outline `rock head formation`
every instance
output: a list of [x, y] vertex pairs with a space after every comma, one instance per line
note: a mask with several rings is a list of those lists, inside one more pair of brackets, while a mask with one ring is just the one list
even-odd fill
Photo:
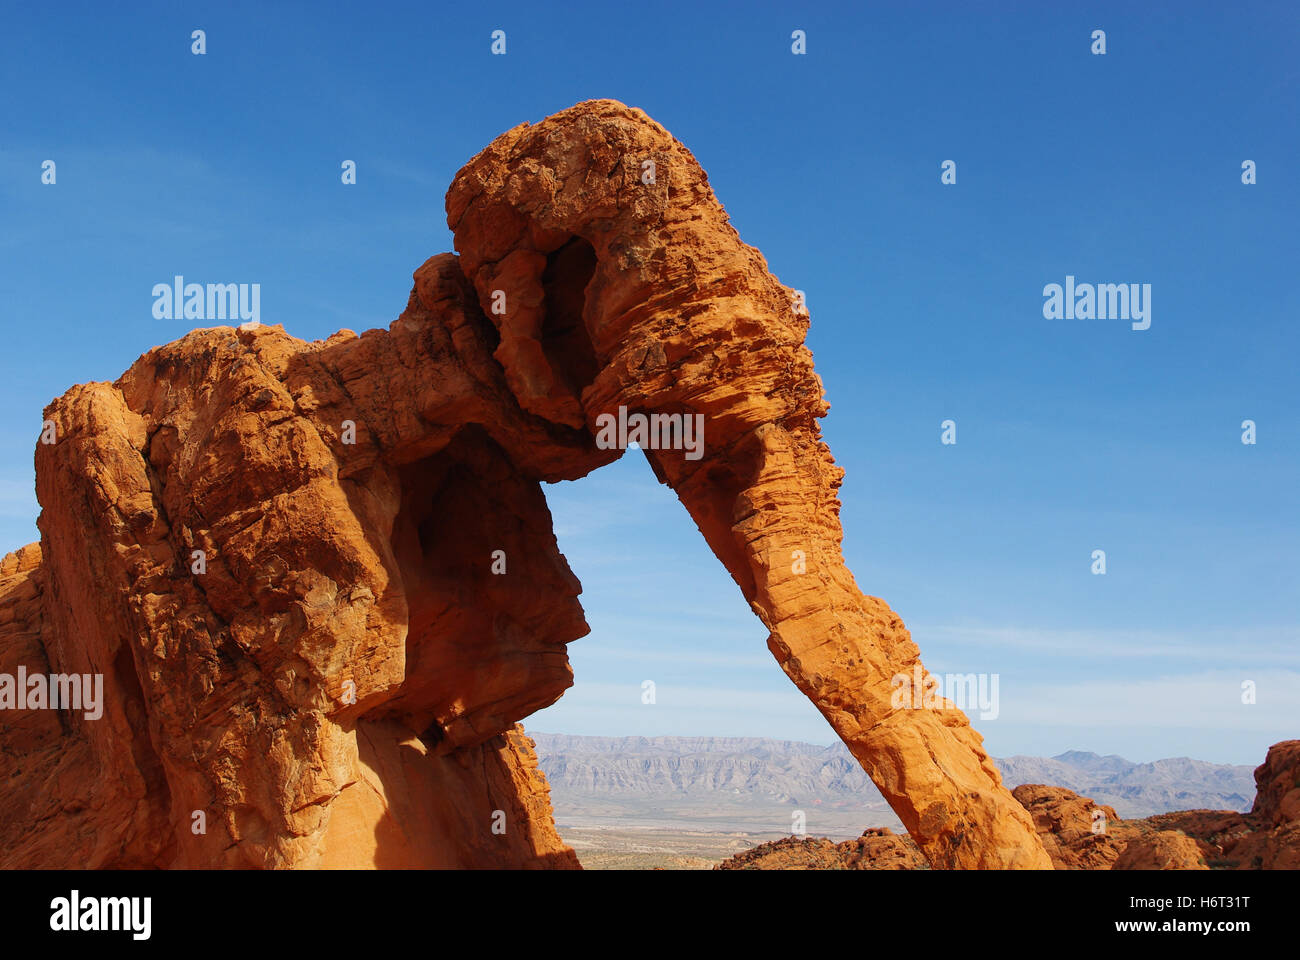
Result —
[[666, 430], [699, 417], [704, 441], [693, 457], [669, 445], [642, 445], [657, 478], [672, 488], [764, 627], [777, 664], [828, 720], [897, 813], [928, 864], [938, 868], [1052, 868], [1030, 813], [1008, 792], [963, 712], [941, 699], [934, 710], [894, 706], [891, 679], [919, 667], [919, 648], [884, 600], [862, 594], [843, 561], [837, 492], [842, 476], [818, 430], [828, 406], [804, 341], [810, 319], [799, 298], [771, 274], [761, 253], [741, 241], [690, 152], [643, 112], [603, 99], [506, 131], [457, 173], [445, 200], [457, 254], [438, 254], [418, 268], [406, 308], [389, 328], [304, 343], [275, 326], [203, 328], [145, 354], [115, 382], [76, 385], [49, 405], [35, 459], [41, 541], [7, 556], [0, 567], [0, 673], [103, 676], [102, 716], [70, 708], [0, 713], [0, 864], [6, 867], [577, 867], [554, 827], [547, 788], [519, 720], [556, 701], [573, 681], [565, 645], [587, 634], [577, 581], [558, 548], [541, 484], [579, 478], [625, 452], [599, 440], [602, 417], [652, 418]]

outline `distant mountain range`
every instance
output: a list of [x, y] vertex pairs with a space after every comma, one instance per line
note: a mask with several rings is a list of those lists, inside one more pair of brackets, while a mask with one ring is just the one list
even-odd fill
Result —
[[[583, 825], [640, 823], [651, 828], [671, 823], [702, 829], [735, 828], [789, 832], [787, 822], [794, 809], [806, 809], [809, 833], [855, 835], [867, 826], [899, 826], [896, 818], [842, 743], [827, 746], [759, 738], [593, 737], [528, 732], [536, 743], [541, 766], [549, 780], [558, 822]], [[1255, 792], [1252, 766], [1219, 765], [1180, 757], [1139, 764], [1116, 757], [1072, 750], [1051, 758], [1019, 756], [995, 760], [1009, 788], [1028, 782], [1061, 786], [1113, 807], [1123, 818], [1140, 818], [1167, 811], [1203, 808], [1249, 811]]]
[[1023, 783], [1040, 783], [1065, 787], [1099, 802], [1113, 806], [1122, 818], [1140, 818], [1175, 810], [1210, 809], [1249, 811], [1256, 794], [1253, 765], [1222, 765], [1181, 757], [1136, 764], [1115, 755], [1101, 756], [1093, 752], [1069, 751], [1052, 758], [1024, 757], [994, 758], [1006, 783], [1013, 787]]

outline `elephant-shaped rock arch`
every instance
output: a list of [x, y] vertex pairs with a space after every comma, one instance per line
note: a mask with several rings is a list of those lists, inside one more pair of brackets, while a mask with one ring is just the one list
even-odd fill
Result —
[[304, 343], [275, 326], [203, 328], [145, 354], [115, 382], [75, 385], [44, 410], [54, 441], [35, 448], [42, 540], [0, 560], [0, 666], [103, 676], [103, 714], [40, 714], [0, 729], [1, 867], [577, 867], [555, 830], [546, 785], [519, 720], [556, 701], [573, 682], [565, 645], [587, 633], [576, 580], [557, 546], [541, 483], [581, 477], [623, 454], [598, 440], [603, 416], [699, 417], [705, 442], [695, 451], [645, 449], [656, 476], [674, 490], [766, 629], [775, 660], [838, 732], [936, 867], [1051, 867], [1028, 814], [1010, 795], [961, 710], [895, 707], [891, 680], [919, 669], [919, 650], [885, 602], [862, 594], [842, 561], [837, 469], [816, 423], [828, 408], [804, 340], [809, 316], [735, 232], [691, 153], [641, 111], [601, 99], [503, 133], [457, 174], [446, 200], [458, 255], [438, 254], [416, 270], [406, 310], [387, 328]]

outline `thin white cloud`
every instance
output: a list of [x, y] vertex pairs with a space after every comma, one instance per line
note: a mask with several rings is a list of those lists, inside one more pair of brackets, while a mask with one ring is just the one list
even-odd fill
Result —
[[1236, 627], [1212, 631], [1167, 631], [1135, 630], [960, 626], [924, 626], [913, 623], [911, 633], [924, 652], [936, 643], [975, 651], [1008, 648], [1045, 655], [1093, 660], [1104, 658], [1173, 658], [1183, 662], [1190, 660], [1211, 660], [1218, 664], [1229, 662], [1260, 662], [1268, 664], [1300, 664], [1300, 626], [1264, 626]]
[[[1064, 684], [1001, 685], [999, 726], [1050, 724], [1054, 726], [1086, 729], [1121, 727], [1144, 730], [1167, 729], [1212, 729], [1223, 731], [1287, 733], [1297, 735], [1297, 707], [1300, 703], [1300, 671], [1217, 671], [1134, 680], [1103, 680]], [[1254, 704], [1243, 703], [1243, 682], [1255, 683]]]

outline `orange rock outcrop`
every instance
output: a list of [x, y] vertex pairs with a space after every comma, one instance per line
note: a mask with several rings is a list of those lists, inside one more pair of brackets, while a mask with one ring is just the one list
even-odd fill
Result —
[[1113, 807], [1098, 804], [1067, 789], [1044, 785], [1024, 784], [1012, 790], [1013, 795], [1030, 813], [1046, 850], [1057, 869], [1110, 869], [1135, 831], [1130, 822], [1121, 820]]
[[201, 329], [144, 355], [116, 382], [76, 385], [44, 411], [56, 441], [36, 446], [41, 543], [6, 557], [0, 571], [0, 663], [36, 671], [103, 675], [104, 715], [92, 721], [73, 711], [0, 716], [1, 865], [106, 867], [577, 866], [554, 830], [545, 782], [517, 721], [556, 700], [573, 681], [564, 646], [587, 633], [576, 580], [557, 547], [540, 483], [580, 477], [623, 454], [597, 442], [603, 418], [637, 413], [704, 424], [699, 449], [645, 449], [657, 477], [672, 487], [766, 629], [774, 658], [844, 739], [934, 867], [1051, 867], [1029, 812], [1010, 795], [962, 711], [894, 706], [891, 679], [919, 666], [919, 649], [885, 601], [862, 594], [843, 562], [837, 493], [842, 476], [817, 428], [828, 407], [804, 340], [809, 321], [797, 298], [739, 238], [690, 152], [640, 110], [595, 100], [501, 135], [457, 174], [446, 200], [458, 255], [436, 255], [417, 270], [407, 307], [389, 328], [304, 343], [277, 327]]
[[870, 828], [857, 839], [836, 843], [826, 838], [804, 838], [788, 837], [762, 844], [726, 860], [713, 868], [719, 870], [907, 870], [930, 869], [928, 862], [908, 835], [894, 835], [888, 828]]

